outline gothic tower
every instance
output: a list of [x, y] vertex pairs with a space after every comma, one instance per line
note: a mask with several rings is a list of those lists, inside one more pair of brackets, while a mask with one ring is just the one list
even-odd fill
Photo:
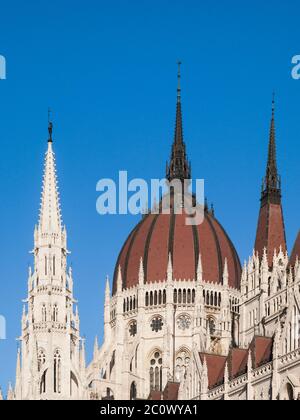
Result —
[[22, 321], [22, 330], [17, 358], [15, 398], [19, 400], [60, 399], [79, 399], [84, 397], [85, 358], [84, 351], [84, 342], [80, 337], [78, 308], [74, 313], [73, 281], [71, 268], [67, 270], [67, 237], [66, 228], [62, 224], [61, 213], [52, 137], [52, 125], [50, 121], [48, 131], [49, 131], [48, 146], [45, 158], [43, 183], [39, 221], [34, 231], [34, 248], [32, 252], [34, 259], [34, 269], [29, 269], [27, 298], [24, 302]]

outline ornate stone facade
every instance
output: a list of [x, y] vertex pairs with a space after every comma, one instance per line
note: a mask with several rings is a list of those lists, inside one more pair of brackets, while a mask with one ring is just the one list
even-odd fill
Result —
[[34, 247], [32, 253], [34, 260], [34, 269], [29, 268], [28, 281], [28, 293], [24, 305], [22, 319], [22, 329], [20, 339], [20, 346], [17, 356], [16, 381], [14, 390], [9, 389], [8, 398], [17, 400], [64, 399], [82, 399], [85, 395], [85, 365], [84, 342], [80, 337], [80, 322], [77, 306], [74, 312], [73, 281], [71, 268], [67, 269], [67, 257], [68, 253], [66, 228], [62, 224], [55, 164], [55, 158], [52, 146], [52, 124], [49, 123], [49, 133], [48, 148], [46, 154], [39, 222], [34, 231]]
[[[131, 233], [120, 254], [115, 273], [112, 297], [107, 283], [105, 306], [105, 333], [104, 342], [100, 349], [96, 349], [93, 360], [87, 370], [87, 381], [90, 393], [96, 398], [102, 398], [108, 395], [117, 399], [141, 398], [162, 399], [297, 399], [299, 395], [300, 375], [300, 299], [300, 266], [298, 259], [300, 248], [300, 234], [296, 242], [291, 257], [287, 255], [281, 196], [281, 182], [277, 172], [275, 134], [275, 107], [273, 102], [267, 167], [261, 195], [261, 204], [254, 252], [241, 271], [234, 248], [223, 228], [215, 218], [214, 211], [205, 206], [205, 216], [202, 225], [191, 234], [188, 227], [183, 228], [178, 215], [166, 217], [159, 215], [156, 220], [145, 219]], [[173, 174], [182, 181], [191, 175], [183, 139], [180, 84], [178, 88], [175, 134], [170, 163], [167, 167], [167, 178], [171, 179]], [[131, 333], [133, 324], [135, 333]]]
[[[52, 128], [50, 124], [48, 147], [46, 155], [40, 218], [34, 233], [34, 269], [28, 272], [28, 295], [24, 306], [15, 388], [9, 387], [8, 399], [191, 399], [209, 400], [230, 399], [298, 399], [300, 394], [300, 265], [298, 258], [300, 251], [300, 234], [297, 239], [290, 259], [287, 253], [281, 199], [281, 186], [276, 161], [274, 104], [273, 104], [267, 169], [263, 187], [255, 248], [252, 255], [242, 269], [233, 244], [210, 208], [205, 205], [203, 223], [199, 226], [185, 226], [183, 215], [177, 215], [173, 209], [169, 215], [149, 213], [130, 234], [121, 251], [116, 266], [112, 287], [108, 277], [106, 281], [104, 315], [104, 338], [100, 348], [96, 339], [92, 362], [85, 367], [84, 341], [80, 337], [78, 309], [74, 310], [72, 270], [67, 270], [67, 247], [66, 230], [61, 221], [52, 139]], [[182, 181], [191, 177], [191, 166], [187, 159], [182, 127], [181, 90], [178, 84], [175, 137], [166, 176], [170, 181], [175, 177]]]

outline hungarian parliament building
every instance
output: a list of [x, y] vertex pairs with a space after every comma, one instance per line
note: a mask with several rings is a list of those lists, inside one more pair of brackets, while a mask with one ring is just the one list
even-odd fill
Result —
[[[281, 182], [276, 161], [275, 108], [273, 100], [266, 168], [260, 199], [260, 208], [253, 253], [242, 267], [236, 250], [226, 231], [207, 204], [201, 207], [205, 217], [200, 225], [187, 225], [185, 211], [176, 211], [174, 194], [169, 190], [171, 206], [170, 213], [149, 211], [142, 218], [122, 245], [115, 267], [112, 282], [107, 278], [105, 283], [104, 334], [101, 345], [95, 340], [92, 362], [86, 364], [85, 340], [81, 338], [79, 310], [74, 295], [73, 273], [68, 264], [67, 230], [62, 221], [53, 143], [52, 122], [49, 123], [49, 134], [45, 158], [39, 219], [34, 231], [33, 264], [28, 273], [27, 294], [22, 312], [20, 342], [16, 360], [16, 379], [0, 399], [17, 400], [294, 400], [300, 399], [300, 261], [300, 232], [291, 251], [288, 255], [281, 197]], [[175, 133], [166, 174], [167, 181], [191, 179], [191, 166], [188, 160], [183, 134], [180, 72], [178, 78]], [[192, 202], [196, 198], [189, 192]]]

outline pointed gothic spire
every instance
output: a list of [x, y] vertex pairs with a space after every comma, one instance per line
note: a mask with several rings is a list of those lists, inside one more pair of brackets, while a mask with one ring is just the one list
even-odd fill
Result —
[[85, 338], [82, 338], [81, 342], [80, 359], [80, 366], [83, 373], [86, 367], [86, 361], [85, 344]]
[[198, 258], [197, 273], [197, 281], [200, 283], [202, 283], [203, 279], [203, 273], [202, 260], [201, 255], [200, 253]]
[[224, 371], [224, 400], [228, 400], [229, 382], [230, 378], [229, 376], [229, 372], [228, 361], [226, 361]]
[[280, 245], [284, 253], [286, 250], [286, 244], [285, 231], [281, 201], [281, 181], [277, 169], [276, 150], [275, 127], [275, 100], [273, 95], [272, 106], [272, 112], [270, 128], [267, 165], [266, 172], [262, 187], [261, 200], [261, 205], [257, 229], [255, 244], [255, 251], [258, 252], [259, 258], [262, 258], [264, 249], [266, 247], [269, 266], [272, 266], [274, 250], [279, 251]]
[[13, 388], [11, 383], [10, 381], [8, 385], [7, 400], [10, 401], [15, 399]]
[[175, 130], [174, 141], [172, 147], [171, 155], [170, 164], [167, 164], [166, 177], [170, 182], [175, 179], [183, 180], [191, 178], [191, 171], [190, 164], [187, 160], [185, 142], [184, 144], [183, 135], [182, 113], [181, 102], [181, 62], [178, 62], [178, 73], [177, 77], [178, 79], [177, 94], [176, 117]]
[[269, 139], [268, 152], [268, 157], [265, 177], [262, 189], [262, 196], [261, 198], [262, 202], [267, 201], [273, 202], [277, 204], [280, 203], [281, 197], [281, 183], [277, 168], [276, 149], [276, 144], [275, 121], [275, 97], [273, 93], [272, 108], [272, 114], [271, 119]]
[[39, 227], [42, 233], [52, 234], [53, 233], [60, 234], [62, 229], [61, 214], [58, 187], [55, 163], [55, 155], [52, 148], [52, 142], [53, 144], [52, 136], [53, 124], [49, 120], [48, 133], [49, 131], [48, 146], [45, 159], [43, 183], [41, 202], [39, 222]]
[[107, 276], [106, 279], [105, 295], [105, 300], [108, 300], [109, 302], [110, 298], [110, 283], [109, 276]]
[[15, 390], [15, 394], [17, 399], [21, 399], [21, 362], [20, 347], [18, 347], [17, 355], [16, 370], [16, 377]]
[[248, 352], [247, 366], [247, 370], [248, 374], [250, 374], [252, 370], [253, 364], [252, 352], [250, 348]]
[[265, 246], [263, 250], [262, 265], [262, 269], [263, 269], [267, 270], [268, 268], [267, 250]]
[[175, 136], [174, 140], [176, 144], [182, 144], [183, 142], [183, 131], [182, 120], [181, 99], [181, 63], [179, 60], [178, 65], [178, 72], [177, 77], [178, 81], [177, 90], [177, 98], [176, 115], [175, 132]]
[[139, 271], [139, 285], [142, 286], [144, 285], [144, 272], [143, 259], [141, 256], [140, 260]]
[[207, 361], [205, 356], [204, 356], [202, 364], [202, 370], [201, 379], [202, 385], [201, 394], [201, 398], [202, 400], [206, 400], [207, 398], [208, 389], [209, 385], [208, 370]]
[[96, 335], [95, 339], [94, 344], [93, 359], [95, 360], [97, 359], [99, 347], [98, 342], [98, 338]]
[[172, 258], [171, 253], [170, 252], [168, 258], [167, 275], [167, 282], [170, 283], [172, 282], [173, 276]]
[[223, 285], [224, 287], [228, 287], [229, 282], [229, 278], [228, 267], [227, 259], [226, 257], [224, 262], [223, 277]]
[[120, 264], [118, 268], [117, 285], [117, 291], [120, 292], [122, 291], [123, 285], [122, 274], [121, 267]]
[[248, 353], [247, 368], [247, 400], [253, 400], [253, 391], [252, 378], [253, 360], [252, 356], [252, 352], [250, 349]]

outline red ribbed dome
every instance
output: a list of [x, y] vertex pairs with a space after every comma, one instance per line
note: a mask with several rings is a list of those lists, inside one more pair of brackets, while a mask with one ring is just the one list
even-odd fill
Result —
[[241, 267], [238, 255], [231, 241], [222, 226], [211, 213], [205, 211], [205, 216], [202, 224], [195, 226], [186, 225], [186, 214], [148, 214], [133, 230], [126, 241], [122, 249], [117, 262], [114, 277], [113, 292], [116, 293], [118, 267], [121, 266], [123, 288], [129, 288], [138, 284], [138, 276], [141, 256], [144, 262], [145, 282], [165, 281], [167, 269], [169, 252], [171, 254], [173, 267], [173, 278], [178, 280], [189, 279], [195, 279], [199, 255], [201, 254], [204, 282], [222, 283], [222, 279], [225, 257], [228, 261], [229, 287], [240, 288]]
[[[123, 288], [129, 288], [138, 284], [139, 267], [141, 258], [143, 259], [145, 280], [146, 283], [165, 281], [166, 277], [169, 255], [170, 253], [173, 269], [173, 279], [180, 280], [195, 279], [199, 256], [201, 254], [203, 278], [206, 282], [222, 283], [222, 279], [225, 259], [227, 259], [229, 279], [229, 287], [239, 288], [241, 273], [240, 261], [235, 248], [224, 230], [212, 214], [207, 211], [204, 212], [204, 221], [199, 225], [195, 226], [186, 224], [187, 215], [183, 212], [179, 214], [173, 209], [168, 215], [160, 210], [159, 214], [148, 214], [133, 230], [126, 241], [122, 249], [117, 262], [114, 277], [113, 290], [115, 294], [117, 287], [118, 268], [121, 268]], [[186, 149], [183, 137], [181, 100], [180, 71], [180, 63], [178, 63], [178, 78], [175, 131], [174, 140], [171, 151], [170, 161], [167, 165], [166, 179], [171, 182], [180, 180], [182, 182], [191, 179], [191, 166], [187, 158]], [[176, 206], [178, 195], [172, 192], [171, 206]], [[194, 197], [189, 194], [189, 198], [186, 194], [184, 198], [195, 204]], [[186, 201], [182, 200], [179, 207]]]

